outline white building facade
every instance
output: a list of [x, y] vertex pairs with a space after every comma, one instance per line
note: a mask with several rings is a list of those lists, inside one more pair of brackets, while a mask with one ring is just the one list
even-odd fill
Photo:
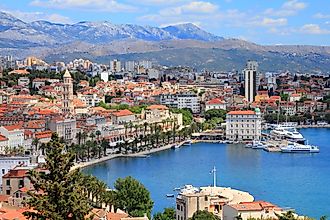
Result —
[[227, 114], [226, 123], [226, 139], [232, 141], [245, 141], [260, 140], [261, 136], [261, 126], [262, 118], [261, 113], [259, 109], [257, 109], [254, 111], [249, 110], [245, 111], [232, 111]]

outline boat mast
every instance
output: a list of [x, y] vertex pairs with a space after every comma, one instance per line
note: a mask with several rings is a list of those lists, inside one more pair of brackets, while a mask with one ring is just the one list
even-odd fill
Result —
[[216, 187], [216, 173], [217, 171], [215, 165], [211, 172], [212, 174], [213, 172], [213, 187]]

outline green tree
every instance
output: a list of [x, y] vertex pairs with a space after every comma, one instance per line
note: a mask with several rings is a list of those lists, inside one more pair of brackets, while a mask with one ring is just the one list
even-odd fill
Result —
[[173, 108], [169, 110], [173, 113], [181, 113], [182, 115], [183, 124], [186, 125], [190, 125], [192, 123], [193, 117], [192, 111], [189, 109], [179, 109]]
[[163, 212], [164, 213], [157, 213], [153, 216], [153, 220], [174, 220], [176, 219], [175, 210], [174, 208], [165, 208]]
[[220, 119], [225, 120], [226, 116], [226, 112], [227, 114], [226, 110], [220, 109], [211, 109], [205, 112], [205, 118], [206, 120], [210, 120], [214, 118], [222, 118]]
[[150, 217], [151, 211], [153, 207], [153, 201], [151, 200], [149, 191], [139, 182], [130, 176], [123, 179], [121, 178], [117, 179], [114, 185], [116, 190], [115, 197], [115, 203], [116, 207], [125, 211], [129, 214], [134, 217], [143, 217], [145, 213]]
[[188, 219], [191, 220], [220, 220], [220, 218], [209, 212], [205, 210], [201, 211], [200, 209], [199, 211], [195, 212], [192, 217], [193, 218]]
[[30, 219], [47, 220], [45, 219], [60, 220], [66, 219], [75, 220], [85, 219], [85, 216], [90, 213], [91, 207], [86, 194], [86, 189], [82, 183], [81, 185], [81, 176], [78, 169], [70, 172], [70, 168], [74, 165], [74, 155], [69, 152], [64, 153], [64, 145], [60, 143], [57, 135], [53, 135], [52, 139], [46, 146], [46, 163], [45, 167], [48, 172], [38, 172], [34, 170], [29, 172], [29, 177], [34, 187], [34, 191], [30, 191], [29, 194], [32, 197], [27, 201], [27, 205], [34, 210], [24, 212], [24, 215]]

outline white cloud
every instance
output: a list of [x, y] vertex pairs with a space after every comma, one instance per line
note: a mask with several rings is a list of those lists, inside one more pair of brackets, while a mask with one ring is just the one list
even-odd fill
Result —
[[62, 9], [79, 9], [95, 11], [119, 12], [129, 12], [136, 11], [136, 8], [130, 5], [120, 3], [115, 0], [44, 0], [46, 1], [38, 0], [33, 0], [30, 4], [33, 6]]
[[218, 8], [218, 6], [213, 4], [209, 2], [195, 1], [180, 6], [174, 7], [166, 8], [160, 11], [159, 14], [163, 16], [172, 16], [185, 14], [198, 13], [206, 13], [204, 14], [210, 13], [214, 13]]
[[69, 17], [63, 16], [59, 14], [47, 14], [43, 12], [25, 12], [17, 10], [13, 11], [5, 11], [7, 12], [18, 18], [23, 21], [28, 22], [36, 21], [40, 20], [44, 20], [56, 23], [72, 23], [71, 19]]
[[277, 19], [269, 18], [266, 17], [264, 18], [259, 21], [255, 21], [254, 23], [255, 25], [264, 26], [269, 26], [273, 27], [278, 26], [283, 26], [287, 25], [287, 19], [285, 18], [279, 18]]
[[315, 24], [305, 24], [305, 25], [300, 28], [302, 29], [300, 29], [302, 33], [309, 34], [321, 35], [322, 34], [330, 34], [330, 30], [324, 29], [322, 29], [319, 25]]
[[330, 18], [330, 14], [317, 13], [312, 17], [319, 19], [329, 19]]
[[303, 2], [301, 2], [297, 0], [288, 0], [282, 5], [280, 9], [277, 9], [269, 8], [264, 11], [264, 14], [271, 16], [280, 17], [286, 17], [295, 15], [300, 11], [306, 8], [307, 6], [307, 4]]
[[305, 9], [307, 6], [307, 4], [303, 2], [299, 2], [298, 0], [290, 0], [286, 2], [285, 2], [282, 7], [283, 9], [292, 10], [298, 11], [299, 10]]

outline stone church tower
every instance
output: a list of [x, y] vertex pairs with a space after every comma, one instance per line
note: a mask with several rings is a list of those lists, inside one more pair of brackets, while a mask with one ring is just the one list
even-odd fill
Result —
[[73, 114], [74, 114], [73, 95], [73, 83], [72, 78], [68, 70], [67, 69], [63, 77], [63, 82], [64, 80], [63, 86], [62, 105], [62, 113], [66, 115]]

